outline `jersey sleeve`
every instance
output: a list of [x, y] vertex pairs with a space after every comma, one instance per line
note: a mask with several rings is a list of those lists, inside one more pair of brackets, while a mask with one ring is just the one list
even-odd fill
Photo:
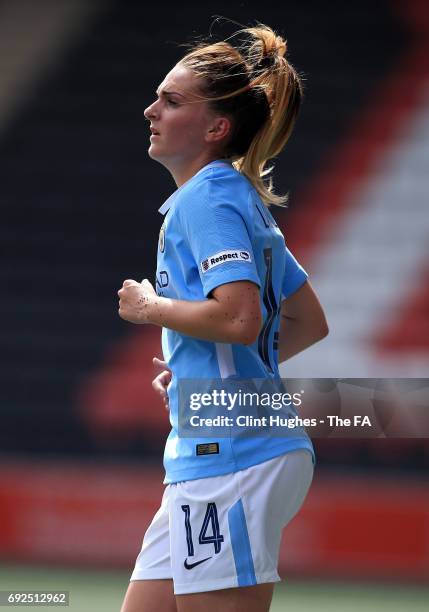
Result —
[[199, 191], [199, 197], [194, 197], [182, 207], [182, 223], [187, 242], [198, 269], [206, 298], [215, 287], [231, 282], [249, 280], [261, 287], [261, 283], [257, 270], [248, 225], [246, 221], [247, 207], [246, 202], [235, 202], [232, 197], [228, 197], [228, 192], [218, 189], [209, 182]]
[[282, 300], [293, 294], [296, 290], [300, 288], [308, 278], [308, 274], [296, 259], [289, 249], [285, 247], [286, 258], [285, 263], [285, 271], [282, 286]]

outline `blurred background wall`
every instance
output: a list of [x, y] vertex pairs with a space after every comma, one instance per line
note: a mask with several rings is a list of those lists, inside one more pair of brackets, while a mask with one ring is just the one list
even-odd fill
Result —
[[[167, 171], [148, 157], [149, 131], [143, 113], [161, 80], [183, 53], [177, 44], [208, 33], [215, 14], [247, 24], [260, 20], [288, 38], [288, 59], [305, 78], [305, 102], [291, 141], [275, 163], [274, 179], [278, 193], [290, 192], [290, 208], [274, 212], [290, 248], [305, 266], [325, 308], [330, 328], [329, 338], [281, 366], [284, 377], [373, 378], [428, 377], [429, 356], [429, 36], [429, 4], [424, 1], [290, 1], [265, 6], [258, 1], [148, 4], [135, 0], [4, 0], [0, 5], [0, 231], [2, 299], [0, 303], [1, 370], [0, 375], [0, 558], [4, 560], [84, 564], [131, 567], [146, 527], [159, 503], [162, 487], [161, 457], [168, 428], [167, 415], [151, 388], [153, 355], [160, 355], [159, 330], [128, 325], [117, 317], [117, 291], [125, 278], [154, 279], [160, 217], [157, 209], [176, 187]], [[318, 462], [314, 486], [302, 512], [287, 532], [281, 555], [282, 570], [302, 576], [429, 580], [429, 500], [427, 486], [428, 440], [381, 437], [369, 440], [316, 439]], [[218, 23], [212, 32], [219, 37], [230, 34], [236, 26]]]

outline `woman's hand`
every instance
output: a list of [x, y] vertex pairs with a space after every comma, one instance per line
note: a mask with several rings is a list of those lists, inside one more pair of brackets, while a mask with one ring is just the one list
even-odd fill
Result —
[[124, 281], [122, 288], [118, 291], [119, 301], [119, 316], [123, 319], [130, 322], [138, 324], [150, 322], [149, 317], [151, 306], [155, 303], [157, 296], [155, 291], [149, 280], [145, 279], [140, 283], [134, 280], [129, 279]]
[[166, 409], [168, 410], [169, 408], [167, 389], [172, 377], [172, 372], [168, 367], [166, 362], [154, 357], [153, 360], [153, 364], [157, 367], [163, 369], [160, 373], [152, 382], [152, 386], [155, 391], [160, 394], [163, 400]]

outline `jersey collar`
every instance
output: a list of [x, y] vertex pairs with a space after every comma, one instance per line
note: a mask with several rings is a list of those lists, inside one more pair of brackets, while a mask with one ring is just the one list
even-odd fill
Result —
[[194, 175], [180, 187], [174, 191], [158, 210], [162, 215], [165, 215], [171, 207], [175, 198], [180, 190], [191, 181], [197, 177], [201, 173], [211, 167], [222, 166], [231, 167], [233, 163], [225, 160], [214, 160], [202, 168]]

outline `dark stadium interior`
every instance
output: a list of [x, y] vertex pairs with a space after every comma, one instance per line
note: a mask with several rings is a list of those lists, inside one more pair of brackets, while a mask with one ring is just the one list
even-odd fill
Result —
[[[0, 448], [5, 455], [88, 457], [140, 461], [160, 459], [164, 435], [143, 426], [130, 444], [98, 445], [76, 411], [76, 390], [100, 364], [106, 351], [133, 332], [117, 315], [116, 292], [125, 278], [153, 279], [160, 218], [157, 209], [174, 189], [170, 175], [147, 157], [148, 127], [142, 111], [152, 101], [157, 84], [183, 53], [177, 44], [209, 30], [212, 15], [221, 15], [244, 24], [259, 17], [260, 2], [191, 2], [160, 11], [156, 4], [118, 0], [109, 4], [32, 90], [7, 126], [0, 141], [0, 194], [3, 218], [0, 229], [2, 256], [1, 274], [3, 290], [0, 321], [2, 342]], [[305, 100], [295, 133], [280, 159], [274, 176], [279, 193], [290, 192], [290, 210], [275, 212], [286, 227], [294, 215], [297, 196], [320, 169], [327, 152], [340, 143], [361, 107], [370, 104], [375, 85], [392, 69], [411, 38], [388, 2], [353, 1], [347, 2], [296, 2], [264, 9], [261, 18], [287, 36], [290, 60], [305, 78]], [[316, 440], [319, 469], [387, 470], [426, 470], [429, 463], [428, 444], [423, 440], [354, 441]], [[232, 24], [216, 24], [212, 34], [222, 36], [233, 29]], [[293, 249], [294, 235], [287, 238]]]

